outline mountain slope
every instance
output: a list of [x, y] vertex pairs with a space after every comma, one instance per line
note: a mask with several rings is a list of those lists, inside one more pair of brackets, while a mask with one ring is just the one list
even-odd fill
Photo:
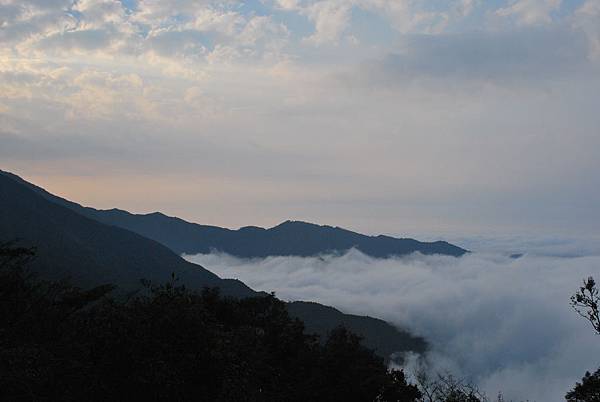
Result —
[[[122, 228], [107, 225], [77, 213], [77, 205], [53, 195], [21, 179], [17, 176], [0, 171], [0, 243], [18, 239], [21, 245], [36, 247], [37, 253], [30, 269], [49, 279], [61, 279], [67, 277], [80, 286], [92, 286], [111, 283], [125, 289], [138, 288], [140, 279], [149, 279], [158, 284], [169, 280], [172, 272], [176, 273], [181, 283], [192, 289], [200, 289], [204, 287], [219, 287], [224, 294], [239, 297], [259, 295], [238, 280], [222, 279], [200, 266], [187, 262], [163, 245]], [[418, 352], [423, 350], [425, 342], [380, 320], [372, 318], [347, 315], [335, 309], [315, 303], [298, 303], [288, 304], [290, 315], [303, 320], [308, 331], [324, 336], [330, 329], [343, 324], [354, 332], [363, 336], [365, 345], [375, 350], [386, 359], [392, 351], [412, 350]], [[72, 208], [66, 208], [65, 204], [73, 204]], [[58, 204], [52, 200], [62, 200]], [[78, 205], [79, 210], [86, 209]]]
[[175, 217], [170, 217], [160, 213], [139, 215], [116, 209], [106, 210], [98, 210], [80, 205], [53, 195], [38, 187], [32, 185], [15, 176], [5, 172], [0, 172], [27, 185], [47, 199], [97, 221], [130, 230], [164, 245], [179, 254], [200, 254], [209, 253], [213, 250], [227, 253], [240, 258], [262, 258], [270, 256], [313, 256], [326, 253], [342, 253], [352, 248], [356, 248], [365, 254], [377, 258], [406, 255], [415, 252], [426, 254], [440, 254], [458, 256], [465, 254], [466, 250], [443, 241], [431, 242], [422, 242], [412, 239], [400, 239], [387, 236], [368, 236], [340, 228], [295, 221], [288, 221], [269, 229], [250, 227], [233, 230], [212, 226], [191, 223]]
[[4, 175], [0, 175], [0, 241], [4, 242], [19, 239], [21, 244], [35, 247], [38, 255], [32, 263], [32, 269], [49, 278], [58, 279], [69, 277], [76, 282], [82, 284], [114, 283], [123, 288], [138, 287], [140, 279], [146, 279], [160, 283], [166, 282], [174, 271], [185, 285], [193, 287], [220, 287], [224, 293], [236, 296], [245, 296], [255, 294], [252, 290], [239, 281], [221, 279], [216, 275], [198, 265], [187, 262], [161, 244], [132, 232], [117, 227], [105, 225], [47, 200], [35, 192]]
[[405, 332], [399, 332], [385, 321], [370, 317], [345, 314], [334, 308], [321, 305], [317, 303], [296, 301], [288, 303], [288, 311], [292, 316], [304, 321], [306, 332], [319, 334], [328, 333], [341, 324], [348, 328], [352, 328], [352, 331], [368, 340], [369, 347], [373, 349], [382, 356], [389, 356], [395, 353], [410, 351], [421, 353], [426, 350], [426, 342], [421, 338], [415, 337]]

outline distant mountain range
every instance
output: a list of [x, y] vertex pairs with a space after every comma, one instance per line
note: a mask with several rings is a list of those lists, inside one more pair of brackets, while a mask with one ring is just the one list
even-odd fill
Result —
[[122, 288], [139, 287], [141, 278], [160, 283], [167, 281], [173, 271], [187, 285], [193, 287], [220, 287], [225, 294], [236, 296], [251, 296], [255, 292], [238, 280], [224, 280], [200, 266], [186, 261], [161, 244], [130, 231], [120, 228], [103, 224], [50, 201], [31, 190], [31, 185], [25, 186], [23, 181], [13, 181], [14, 176], [0, 175], [0, 241], [11, 241], [19, 238], [24, 245], [36, 247], [36, 256], [30, 267], [48, 279], [62, 279], [69, 276], [76, 283], [86, 286], [101, 283], [113, 283]]
[[381, 258], [406, 255], [417, 252], [427, 255], [438, 254], [460, 257], [469, 251], [444, 241], [422, 242], [412, 239], [401, 239], [383, 235], [375, 236], [368, 236], [337, 227], [325, 226], [297, 221], [287, 221], [277, 226], [267, 229], [252, 226], [234, 230], [213, 226], [191, 223], [175, 217], [170, 217], [158, 212], [147, 214], [133, 214], [119, 209], [99, 210], [83, 206], [56, 196], [17, 177], [5, 172], [3, 173], [28, 186], [46, 199], [75, 211], [79, 214], [103, 223], [126, 229], [163, 244], [178, 254], [206, 254], [214, 251], [226, 253], [241, 258], [264, 258], [270, 256], [297, 256], [306, 257], [329, 253], [341, 254], [354, 247], [370, 257]]
[[[118, 226], [103, 223], [107, 216], [126, 216], [135, 221], [138, 216], [122, 211], [99, 211], [79, 205], [55, 196], [15, 175], [0, 171], [0, 242], [8, 242], [18, 239], [18, 245], [35, 247], [37, 252], [30, 269], [49, 279], [70, 278], [74, 283], [83, 286], [92, 286], [109, 283], [115, 284], [124, 290], [132, 290], [140, 287], [140, 279], [147, 279], [159, 284], [168, 281], [173, 272], [187, 288], [219, 287], [223, 294], [235, 297], [261, 296], [240, 281], [220, 278], [200, 265], [189, 263], [167, 247], [156, 241]], [[394, 351], [424, 351], [427, 343], [421, 338], [415, 337], [378, 319], [345, 314], [333, 308], [314, 303], [295, 302], [288, 305], [290, 314], [302, 320], [308, 331], [323, 335], [336, 326], [343, 324], [352, 331], [364, 337], [364, 343], [386, 358]], [[170, 223], [179, 221], [194, 228], [198, 226], [159, 214], [152, 214], [141, 217], [163, 217]], [[156, 232], [160, 232], [160, 227], [155, 227]]]

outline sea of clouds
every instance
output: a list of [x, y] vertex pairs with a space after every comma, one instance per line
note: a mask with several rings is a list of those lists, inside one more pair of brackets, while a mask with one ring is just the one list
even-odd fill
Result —
[[[448, 372], [475, 382], [493, 399], [501, 391], [505, 400], [549, 402], [564, 400], [564, 395], [587, 370], [594, 370], [600, 366], [600, 336], [595, 335], [590, 325], [570, 308], [569, 299], [584, 279], [591, 275], [600, 279], [600, 248], [597, 243], [554, 239], [503, 239], [477, 238], [461, 242], [475, 251], [460, 258], [414, 254], [403, 258], [373, 259], [353, 249], [343, 255], [326, 255], [312, 258], [286, 257], [246, 260], [222, 254], [185, 256], [188, 260], [201, 264], [222, 277], [240, 279], [256, 290], [275, 291], [278, 297], [285, 300], [310, 300], [337, 307], [344, 312], [378, 317], [425, 337], [432, 347], [425, 358], [431, 371]], [[509, 258], [516, 252], [523, 252], [521, 259]]]

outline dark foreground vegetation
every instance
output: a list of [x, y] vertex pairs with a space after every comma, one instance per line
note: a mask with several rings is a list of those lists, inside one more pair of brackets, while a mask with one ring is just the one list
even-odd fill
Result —
[[[571, 304], [575, 311], [589, 322], [596, 334], [600, 336], [600, 290], [592, 277], [583, 281], [583, 285], [579, 289], [571, 298]], [[592, 374], [587, 371], [581, 381], [577, 383], [573, 389], [567, 393], [566, 398], [568, 402], [600, 402], [600, 368]]]
[[139, 400], [270, 401], [415, 401], [421, 395], [416, 387], [408, 384], [402, 371], [388, 371], [382, 359], [361, 345], [358, 337], [343, 328], [333, 330], [325, 343], [319, 343], [315, 337], [304, 335], [302, 323], [289, 317], [284, 303], [272, 296], [238, 299], [220, 297], [218, 291], [207, 289], [197, 294], [175, 285], [175, 280], [163, 286], [155, 287], [148, 284], [145, 292], [118, 301], [108, 296], [114, 287], [107, 285], [84, 291], [64, 283], [34, 280], [27, 272], [23, 265], [33, 254], [27, 249], [2, 247], [0, 254], [0, 400], [22, 401], [67, 400]]

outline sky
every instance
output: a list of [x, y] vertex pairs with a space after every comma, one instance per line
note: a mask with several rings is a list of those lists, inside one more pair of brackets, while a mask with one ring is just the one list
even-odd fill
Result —
[[483, 233], [597, 235], [600, 198], [600, 1], [596, 0], [219, 0], [0, 0], [0, 166], [69, 199], [98, 208], [117, 207], [135, 212], [160, 211], [196, 222], [231, 227], [250, 225], [271, 226], [289, 218], [343, 226], [364, 232], [441, 237]]

